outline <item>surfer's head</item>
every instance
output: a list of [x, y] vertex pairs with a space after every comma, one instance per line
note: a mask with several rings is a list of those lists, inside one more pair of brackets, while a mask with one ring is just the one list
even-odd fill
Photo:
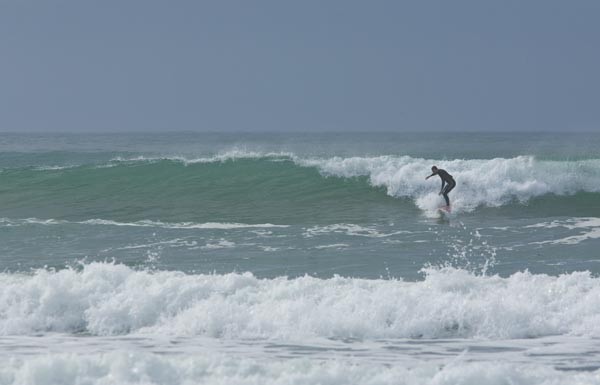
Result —
[[439, 169], [435, 166], [432, 166], [431, 168], [432, 172], [435, 172]]

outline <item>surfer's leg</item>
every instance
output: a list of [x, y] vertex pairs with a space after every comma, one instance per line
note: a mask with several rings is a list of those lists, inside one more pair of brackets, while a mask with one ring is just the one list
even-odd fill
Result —
[[447, 194], [452, 190], [453, 190], [456, 185], [456, 182], [452, 182], [451, 184], [448, 184], [446, 190], [445, 188], [445, 193]]
[[449, 198], [447, 194], [448, 190], [447, 192], [448, 188], [444, 189], [443, 194], [442, 194], [446, 202], [446, 205], [449, 206], [450, 206]]
[[454, 188], [456, 184], [454, 183], [450, 184], [447, 184], [442, 193], [448, 207], [450, 204], [449, 198], [447, 194]]

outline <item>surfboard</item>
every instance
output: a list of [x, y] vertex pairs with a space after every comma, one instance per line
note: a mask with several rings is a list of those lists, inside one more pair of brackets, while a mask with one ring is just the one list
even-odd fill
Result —
[[438, 209], [440, 212], [445, 213], [451, 213], [451, 206], [440, 206]]

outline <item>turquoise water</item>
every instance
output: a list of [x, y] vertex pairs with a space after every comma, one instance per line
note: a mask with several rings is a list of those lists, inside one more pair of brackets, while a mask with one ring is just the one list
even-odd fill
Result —
[[[600, 357], [593, 347], [600, 334], [600, 254], [600, 134], [400, 134], [378, 133], [342, 134], [207, 134], [181, 133], [80, 135], [0, 134], [0, 264], [2, 271], [0, 302], [0, 355], [21, 357], [0, 368], [0, 383], [16, 383], [19, 376], [38, 375], [44, 366], [63, 371], [65, 362], [73, 362], [76, 381], [102, 382], [110, 372], [120, 382], [143, 383], [143, 377], [131, 379], [119, 365], [125, 353], [151, 383], [227, 382], [234, 371], [240, 383], [298, 381], [336, 383], [366, 383], [365, 368], [379, 365], [379, 383], [395, 383], [402, 377], [421, 384], [442, 375], [446, 384], [469, 379], [477, 383], [514, 376], [516, 383], [542, 383], [553, 378], [570, 384], [572, 370], [590, 384], [597, 380]], [[440, 213], [439, 178], [425, 180], [433, 164], [453, 174], [458, 184], [450, 195], [454, 211], [449, 215]], [[213, 372], [189, 372], [196, 365], [218, 368]], [[164, 368], [155, 373], [149, 368], [157, 365]], [[301, 377], [312, 370], [316, 378]]]
[[[266, 134], [254, 135], [179, 134], [173, 135], [119, 135], [5, 136], [1, 144], [0, 249], [5, 271], [23, 271], [44, 266], [62, 268], [79, 260], [121, 262], [133, 267], [145, 266], [189, 272], [252, 272], [261, 277], [313, 275], [326, 278], [336, 274], [353, 277], [419, 279], [422, 266], [452, 264], [487, 267], [490, 273], [510, 274], [522, 270], [554, 274], [578, 270], [599, 271], [594, 238], [600, 224], [588, 218], [600, 217], [600, 159], [593, 158], [600, 142], [599, 135], [486, 134], [430, 135], [352, 134], [298, 135]], [[437, 195], [439, 180], [424, 181], [432, 163], [448, 169], [458, 179], [458, 186], [451, 194], [455, 206], [453, 215], [444, 218], [435, 209], [444, 202]], [[584, 237], [575, 243], [571, 236]]]

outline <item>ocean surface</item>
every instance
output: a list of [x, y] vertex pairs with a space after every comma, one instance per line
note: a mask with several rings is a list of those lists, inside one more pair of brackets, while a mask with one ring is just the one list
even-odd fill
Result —
[[[168, 134], [0, 134], [0, 384], [579, 384], [600, 384], [600, 134], [449, 133], [212, 134], [176, 133]], [[425, 179], [434, 164], [454, 175], [458, 186], [451, 192], [452, 214], [441, 213], [440, 178]]]

